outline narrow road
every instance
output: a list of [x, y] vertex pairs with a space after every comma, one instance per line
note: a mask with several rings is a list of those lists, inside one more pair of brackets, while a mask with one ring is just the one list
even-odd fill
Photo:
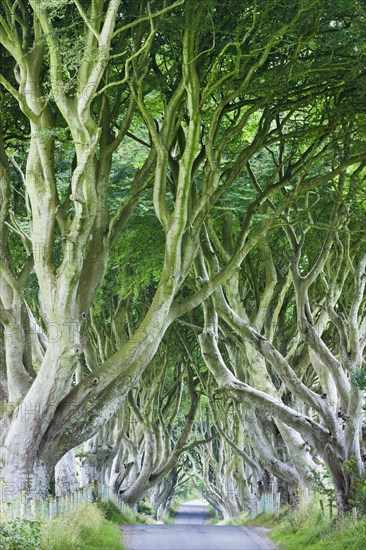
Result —
[[174, 525], [125, 525], [121, 526], [127, 550], [269, 550], [274, 548], [273, 544], [265, 539], [258, 536], [246, 527], [230, 526], [204, 525], [208, 520], [207, 505], [200, 501], [192, 501], [181, 506], [177, 512]]
[[203, 525], [208, 522], [210, 518], [208, 512], [208, 505], [203, 501], [198, 500], [185, 503], [180, 506], [177, 511], [174, 520], [174, 524], [199, 524]]

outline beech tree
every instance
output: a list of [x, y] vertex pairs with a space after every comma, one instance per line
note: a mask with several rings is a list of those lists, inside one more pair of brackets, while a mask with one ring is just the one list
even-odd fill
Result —
[[154, 487], [162, 482], [178, 465], [181, 455], [191, 448], [206, 441], [203, 437], [197, 438], [192, 432], [200, 400], [198, 381], [188, 364], [185, 365], [179, 352], [172, 355], [171, 346], [161, 344], [158, 354], [142, 376], [138, 388], [132, 389], [117, 415], [110, 420], [100, 433], [93, 437], [79, 454], [82, 458], [82, 467], [86, 475], [86, 483], [102, 480], [114, 490], [124, 501], [133, 506]]
[[[327, 204], [317, 196], [305, 200], [303, 213], [289, 214], [283, 218], [283, 227], [290, 244], [288, 272], [281, 279], [267, 241], [260, 246], [265, 258], [265, 274], [260, 284], [253, 279], [253, 272], [236, 273], [204, 305], [204, 330], [200, 338], [203, 357], [221, 389], [246, 404], [239, 415], [248, 433], [253, 433], [252, 442], [256, 456], [271, 473], [290, 484], [309, 484], [318, 467], [312, 458], [315, 454], [327, 464], [335, 489], [340, 512], [350, 509], [354, 498], [354, 481], [364, 470], [361, 452], [364, 396], [354, 381], [363, 364], [365, 341], [365, 250], [364, 231], [355, 230], [361, 211], [356, 192], [353, 201], [355, 221], [350, 217], [344, 201], [357, 180], [363, 189], [364, 183], [363, 167], [353, 172], [341, 174], [334, 183], [334, 191], [330, 195], [333, 207], [326, 225], [324, 218], [316, 209], [316, 203]], [[270, 443], [260, 428], [259, 418], [263, 410], [272, 417], [286, 446], [291, 462], [289, 467], [273, 451]], [[199, 275], [208, 279], [207, 266], [214, 278], [219, 262], [207, 234], [204, 254], [196, 264]], [[223, 257], [231, 252], [224, 246], [231, 240], [221, 241], [212, 227], [212, 239]], [[291, 320], [290, 312], [295, 312], [295, 321], [290, 329], [280, 324], [281, 316]], [[325, 235], [316, 245], [312, 233]], [[223, 344], [220, 342], [219, 325], [222, 321]], [[316, 212], [318, 225], [313, 225]], [[223, 235], [231, 237], [227, 229]], [[247, 277], [251, 286], [245, 284]], [[306, 247], [310, 239], [311, 248]]]
[[[51, 470], [66, 452], [92, 437], [116, 413], [153, 358], [170, 323], [201, 303], [210, 304], [212, 294], [239, 268], [249, 252], [275, 223], [277, 218], [300, 197], [364, 161], [365, 151], [363, 140], [353, 141], [341, 156], [327, 153], [347, 125], [351, 105], [355, 116], [362, 108], [364, 52], [355, 46], [364, 33], [361, 2], [289, 2], [221, 2], [217, 0], [138, 3], [138, 7], [122, 0], [90, 1], [17, 0], [3, 2], [0, 11], [0, 33], [5, 72], [0, 75], [2, 95], [0, 158], [1, 162], [0, 230], [1, 262], [0, 309], [5, 355], [1, 354], [1, 393], [6, 402], [1, 421], [1, 474], [7, 497], [23, 488], [36, 495], [46, 495]], [[85, 325], [92, 322], [92, 305], [107, 273], [109, 252], [123, 237], [123, 231], [141, 197], [150, 200], [164, 236], [163, 258], [158, 285], [142, 319], [131, 334], [116, 322], [116, 349], [105, 349], [102, 363], [96, 366], [94, 347], [84, 336]], [[249, 169], [249, 161], [268, 147], [279, 147], [286, 142], [291, 142], [294, 155], [279, 165], [280, 179], [251, 190], [229, 261], [196, 292], [188, 293], [183, 285], [201, 257], [200, 242], [204, 225], [216, 205]], [[119, 204], [110, 204], [110, 176], [114, 158], [129, 136], [146, 152]], [[328, 442], [324, 427], [300, 418], [296, 421], [283, 404], [276, 406], [280, 420], [322, 442]], [[216, 322], [206, 307], [206, 336]], [[27, 303], [31, 282], [38, 308]], [[266, 203], [276, 195], [275, 210], [268, 216]], [[81, 369], [84, 360], [92, 367], [87, 371]], [[276, 400], [266, 396], [272, 407]], [[318, 400], [308, 391], [309, 400]]]

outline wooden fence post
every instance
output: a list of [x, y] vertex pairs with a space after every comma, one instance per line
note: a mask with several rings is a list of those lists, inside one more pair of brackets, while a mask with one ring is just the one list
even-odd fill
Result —
[[30, 501], [30, 505], [31, 517], [32, 519], [36, 519], [37, 513], [37, 501], [33, 499]]
[[280, 506], [281, 496], [280, 492], [277, 492], [275, 495], [275, 503], [274, 514], [276, 518], [278, 518], [280, 513]]
[[26, 514], [26, 502], [24, 493], [22, 491], [21, 495], [20, 506], [20, 517], [24, 517]]

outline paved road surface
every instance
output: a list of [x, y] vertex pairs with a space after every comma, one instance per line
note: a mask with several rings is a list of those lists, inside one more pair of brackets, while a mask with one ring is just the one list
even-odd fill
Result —
[[196, 500], [198, 501], [191, 501], [184, 504], [179, 507], [175, 517], [174, 524], [198, 524], [203, 525], [209, 521], [208, 506], [204, 501]]
[[127, 525], [122, 527], [125, 544], [128, 550], [268, 550], [274, 548], [272, 544], [252, 532], [247, 527], [229, 526], [203, 525], [207, 519], [207, 507], [198, 500], [181, 506], [176, 515], [176, 523], [172, 525]]

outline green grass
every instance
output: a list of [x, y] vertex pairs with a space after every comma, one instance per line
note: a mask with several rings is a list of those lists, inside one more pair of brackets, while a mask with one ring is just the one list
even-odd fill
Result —
[[279, 524], [279, 519], [275, 518], [273, 514], [267, 513], [262, 513], [250, 519], [248, 512], [243, 512], [241, 515], [234, 517], [228, 519], [220, 522], [221, 525], [235, 525], [244, 526], [248, 525], [253, 526], [264, 526], [268, 528], [274, 527]]
[[51, 520], [40, 519], [36, 520], [29, 520], [25, 518], [18, 518], [17, 520], [0, 525], [0, 547], [5, 550], [125, 550], [122, 541], [122, 533], [118, 526], [120, 524], [134, 524], [145, 523], [149, 520], [146, 515], [137, 514], [131, 508], [127, 507], [122, 511], [111, 501], [103, 502], [97, 504], [85, 503], [81, 504], [59, 517]]
[[146, 515], [135, 513], [131, 508], [127, 506], [121, 511], [117, 505], [113, 501], [109, 500], [110, 501], [102, 501], [98, 503], [98, 507], [103, 513], [106, 519], [114, 523], [119, 524], [142, 524], [147, 523], [148, 519]]
[[114, 524], [104, 519], [100, 527], [94, 535], [92, 540], [86, 541], [84, 543], [83, 550], [100, 550], [104, 549], [113, 550], [120, 550], [125, 548], [122, 543], [121, 536], [121, 532], [117, 525]]
[[185, 500], [186, 499], [181, 499], [173, 498], [173, 499], [170, 504], [164, 512], [162, 517], [162, 521], [166, 524], [174, 524], [174, 519], [177, 511], [179, 507]]
[[114, 550], [124, 550], [121, 533], [117, 525], [106, 519], [102, 511], [94, 504], [88, 503], [84, 503], [59, 518], [45, 522], [42, 526], [41, 537], [41, 546], [42, 550], [99, 550], [103, 549]]
[[298, 523], [298, 518], [293, 518], [294, 514], [290, 515], [288, 519], [283, 521], [271, 531], [270, 538], [279, 545], [284, 550], [296, 550], [299, 548], [304, 548], [308, 550], [339, 550], [360, 550], [366, 547], [366, 517], [355, 521], [353, 517], [347, 516], [340, 520], [325, 518], [319, 515], [319, 513], [313, 513], [305, 517], [302, 524]]
[[366, 549], [366, 515], [356, 520], [349, 515], [341, 519], [325, 517], [321, 514], [318, 506], [314, 502], [301, 505], [293, 512], [288, 506], [281, 509], [279, 518], [275, 518], [273, 514], [263, 513], [253, 518], [248, 518], [246, 512], [235, 518], [231, 518], [226, 524], [262, 526], [272, 529], [268, 536], [283, 550], [356, 550]]
[[208, 510], [208, 514], [210, 519], [209, 523], [212, 524], [217, 524], [219, 521], [219, 517], [218, 513], [214, 507], [210, 505], [209, 504]]

